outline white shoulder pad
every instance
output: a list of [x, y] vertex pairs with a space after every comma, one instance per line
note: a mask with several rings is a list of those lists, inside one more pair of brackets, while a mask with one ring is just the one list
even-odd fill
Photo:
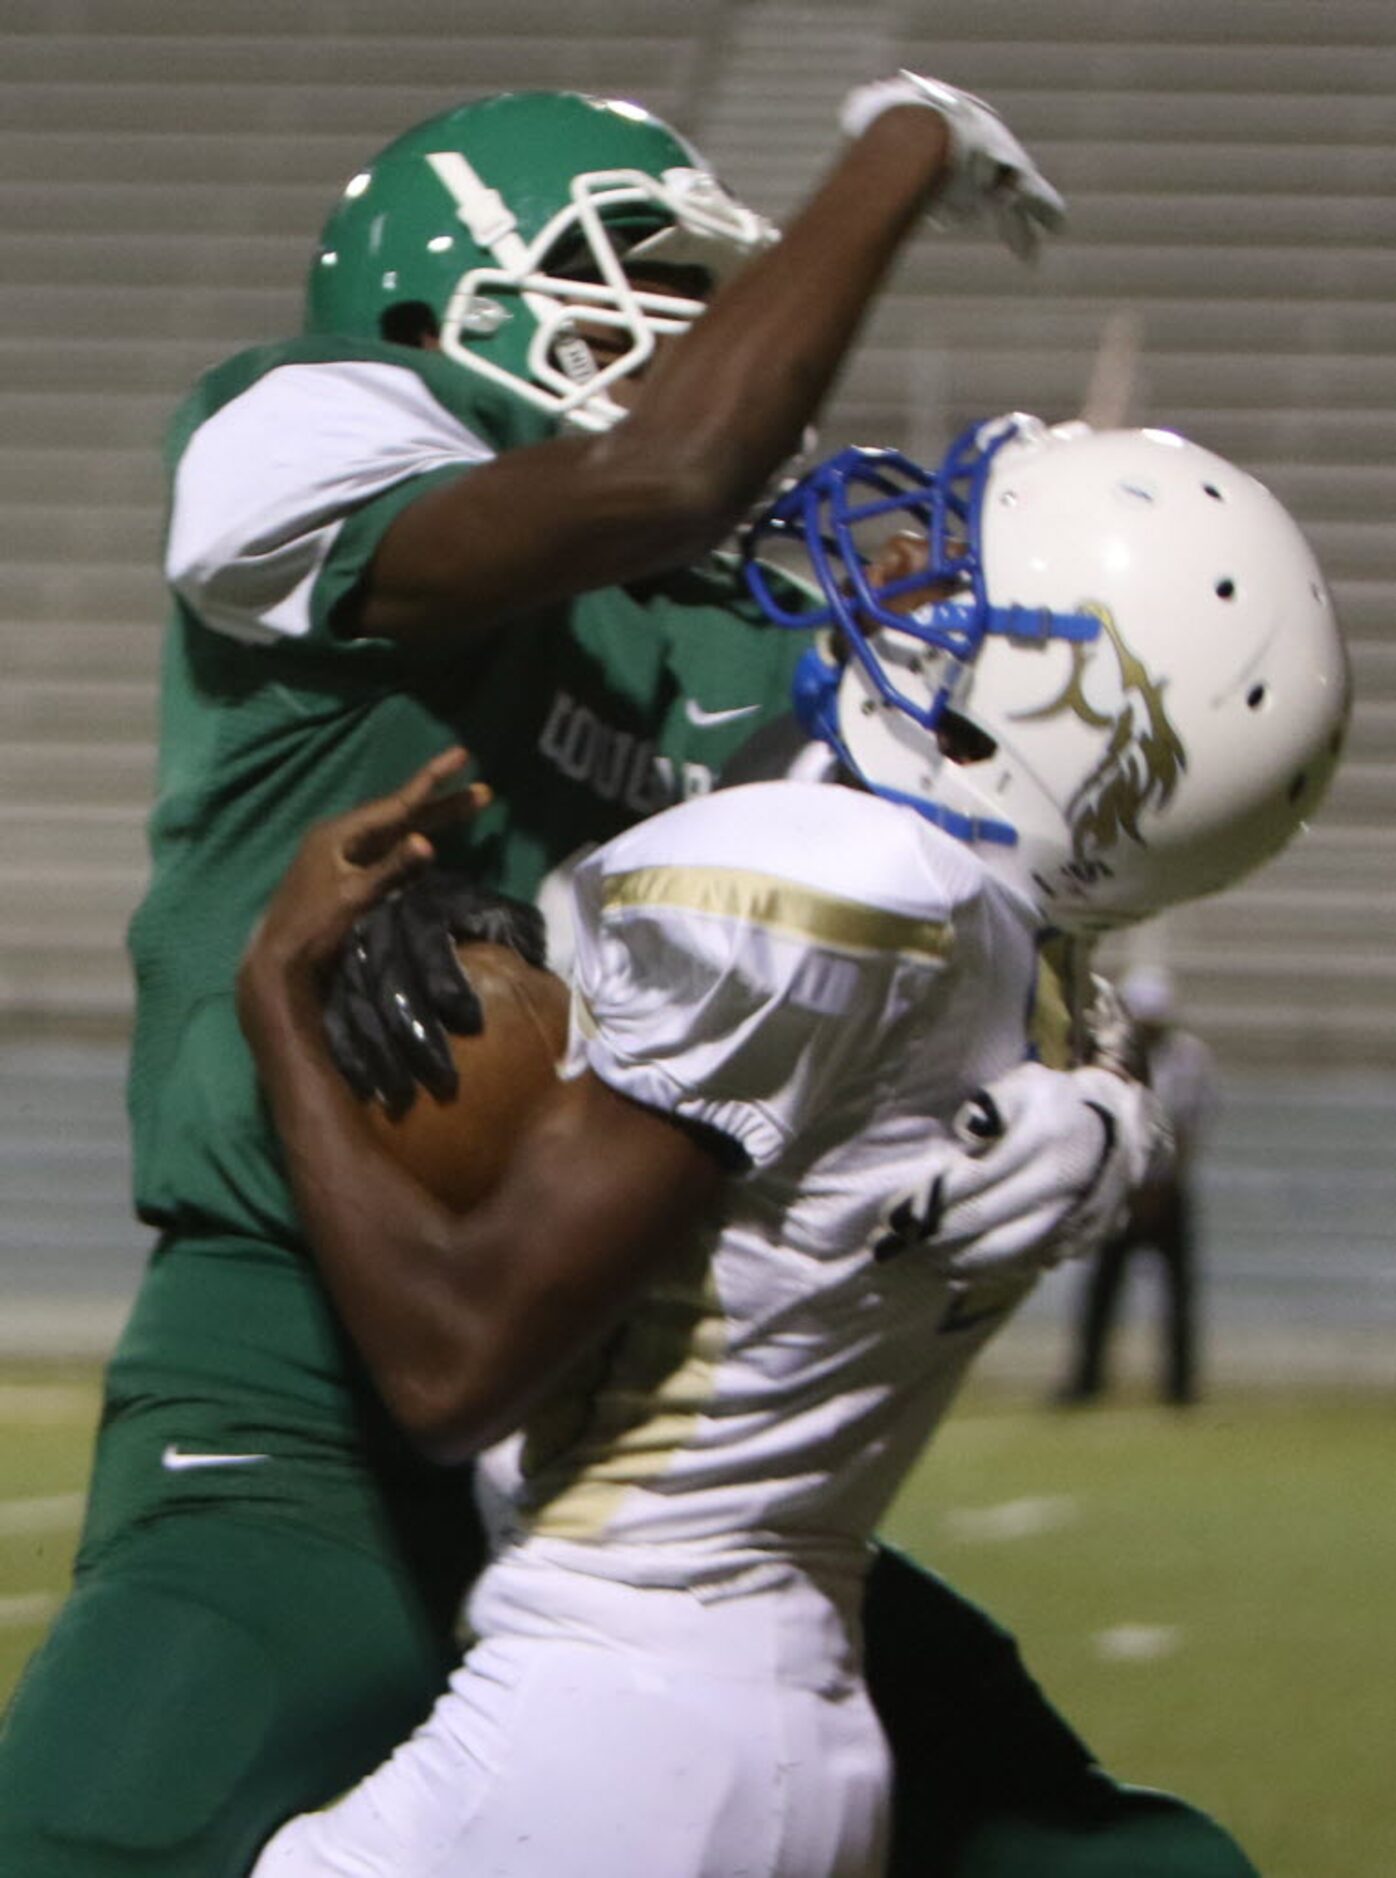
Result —
[[971, 881], [937, 866], [942, 838], [926, 843], [913, 813], [840, 786], [778, 782], [716, 792], [642, 823], [591, 856], [577, 873], [577, 960], [573, 1068], [589, 1066], [607, 1082], [651, 1106], [707, 1123], [739, 1141], [755, 1165], [768, 1164], [823, 1106], [831, 1082], [874, 1060], [881, 1037], [915, 987], [943, 971], [954, 947], [956, 895]]
[[347, 360], [285, 364], [273, 369], [207, 419], [193, 435], [176, 469], [166, 556], [166, 578], [207, 625], [238, 638], [261, 642], [310, 632], [313, 589], [347, 514], [404, 481], [430, 471], [489, 460], [493, 450], [442, 406], [410, 367]]

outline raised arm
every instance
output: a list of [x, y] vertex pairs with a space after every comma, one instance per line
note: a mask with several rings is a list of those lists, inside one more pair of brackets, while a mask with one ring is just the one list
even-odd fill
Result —
[[722, 287], [707, 313], [659, 355], [635, 392], [627, 421], [600, 435], [564, 436], [501, 456], [412, 503], [387, 530], [349, 616], [354, 631], [412, 641], [446, 627], [456, 632], [490, 625], [515, 611], [689, 563], [722, 541], [795, 448], [826, 393], [890, 264], [918, 219], [941, 203], [956, 220], [1020, 199], [1027, 176], [1043, 222], [1060, 206], [1000, 121], [979, 102], [951, 89], [904, 78], [854, 94], [844, 120], [851, 137], [829, 174], [776, 244]]

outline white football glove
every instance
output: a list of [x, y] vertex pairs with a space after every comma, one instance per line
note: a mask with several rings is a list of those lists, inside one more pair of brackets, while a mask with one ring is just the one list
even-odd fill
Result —
[[1059, 229], [1065, 217], [1065, 201], [1041, 173], [999, 115], [979, 97], [940, 81], [903, 70], [898, 76], [864, 85], [849, 93], [840, 112], [840, 125], [846, 136], [856, 139], [884, 110], [913, 103], [935, 109], [946, 121], [950, 135], [950, 166], [928, 204], [929, 219], [941, 226], [972, 225], [991, 214], [1001, 238], [1020, 259], [1033, 258], [1042, 232]]
[[1037, 1271], [1093, 1250], [1122, 1223], [1131, 1192], [1171, 1149], [1171, 1135], [1162, 1109], [1150, 1089], [1100, 1068], [1056, 1070], [1026, 1062], [974, 1095], [955, 1118], [954, 1139], [939, 1143], [929, 1156], [925, 1178], [888, 1204], [873, 1251], [881, 1259], [913, 1247], [934, 1257], [950, 1277], [964, 1280]]

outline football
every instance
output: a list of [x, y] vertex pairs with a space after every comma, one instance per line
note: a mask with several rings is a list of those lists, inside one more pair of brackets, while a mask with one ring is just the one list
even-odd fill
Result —
[[564, 982], [549, 971], [530, 965], [508, 946], [470, 942], [459, 954], [482, 1007], [483, 1027], [477, 1034], [450, 1038], [460, 1084], [454, 1097], [442, 1103], [420, 1088], [410, 1108], [399, 1117], [390, 1116], [376, 1102], [368, 1110], [374, 1129], [396, 1160], [443, 1201], [462, 1212], [478, 1202], [495, 1185], [522, 1120], [556, 1081], [556, 1068], [566, 1044], [569, 992]]

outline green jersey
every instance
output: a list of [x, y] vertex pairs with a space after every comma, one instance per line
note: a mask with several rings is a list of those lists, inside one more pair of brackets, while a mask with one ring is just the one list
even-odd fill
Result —
[[460, 474], [536, 434], [537, 414], [476, 384], [437, 355], [373, 343], [303, 340], [242, 355], [204, 379], [173, 424], [167, 569], [174, 605], [165, 655], [158, 797], [151, 823], [152, 881], [129, 934], [139, 992], [130, 1090], [137, 1204], [144, 1218], [176, 1234], [228, 1234], [294, 1249], [298, 1236], [292, 1205], [232, 1002], [233, 975], [250, 928], [310, 823], [395, 786], [434, 752], [463, 741], [496, 794], [492, 807], [444, 857], [468, 865], [487, 883], [528, 898], [566, 857], [662, 807], [711, 787], [722, 765], [760, 723], [785, 709], [802, 636], [766, 627], [726, 561], [557, 604], [430, 658], [409, 661], [392, 642], [339, 635], [335, 607], [355, 586], [392, 518], [432, 482]]

